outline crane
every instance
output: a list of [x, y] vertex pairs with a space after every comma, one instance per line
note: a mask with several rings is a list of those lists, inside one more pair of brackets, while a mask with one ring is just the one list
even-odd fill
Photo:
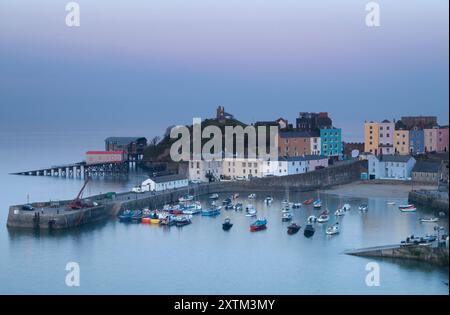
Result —
[[81, 209], [85, 206], [84, 205], [81, 198], [83, 194], [83, 192], [87, 185], [90, 180], [90, 177], [87, 177], [81, 189], [75, 199], [70, 202], [68, 206], [69, 208], [75, 210]]

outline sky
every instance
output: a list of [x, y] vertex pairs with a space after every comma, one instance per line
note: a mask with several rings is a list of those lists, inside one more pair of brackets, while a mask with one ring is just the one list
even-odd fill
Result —
[[0, 0], [0, 131], [103, 131], [112, 135], [153, 136], [163, 134], [168, 125], [191, 123], [193, 117], [207, 118], [213, 116], [218, 105], [224, 105], [227, 111], [246, 123], [283, 117], [293, 122], [301, 111], [328, 111], [336, 127], [342, 128], [344, 141], [362, 141], [364, 120], [399, 119], [402, 115], [436, 115], [440, 124], [448, 124], [449, 36], [448, 0], [379, 0], [381, 26], [373, 28], [365, 26], [367, 0], [245, 0], [130, 0], [124, 1], [80, 0], [80, 27], [67, 27], [65, 6], [68, 1], [54, 0], [27, 1], [23, 0]]

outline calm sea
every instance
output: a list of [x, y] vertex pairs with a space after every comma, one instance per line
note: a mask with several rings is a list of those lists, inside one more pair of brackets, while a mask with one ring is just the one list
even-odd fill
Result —
[[[82, 184], [82, 180], [74, 179], [14, 176], [7, 173], [81, 160], [86, 149], [102, 149], [105, 133], [11, 133], [1, 132], [0, 137], [0, 228], [0, 294], [264, 294], [448, 294], [448, 269], [417, 262], [360, 258], [341, 254], [345, 249], [396, 243], [411, 234], [420, 235], [433, 232], [433, 225], [419, 223], [418, 218], [427, 212], [424, 208], [415, 213], [401, 213], [395, 208], [389, 208], [383, 198], [343, 198], [322, 193], [321, 197], [333, 213], [338, 205], [349, 202], [353, 209], [341, 220], [341, 234], [331, 237], [325, 235], [325, 226], [317, 225], [315, 236], [307, 240], [301, 232], [292, 236], [286, 234], [286, 223], [281, 222], [281, 200], [302, 201], [316, 194], [284, 192], [274, 196], [276, 201], [270, 206], [263, 205], [264, 195], [259, 195], [255, 204], [260, 215], [268, 219], [268, 230], [250, 234], [249, 226], [253, 219], [244, 216], [242, 212], [224, 211], [218, 218], [194, 217], [193, 224], [180, 228], [162, 228], [155, 226], [122, 224], [113, 220], [71, 231], [51, 234], [6, 229], [7, 210], [10, 205], [34, 201], [74, 198]], [[95, 180], [87, 188], [86, 195], [109, 191], [126, 191], [146, 177], [141, 173], [122, 180]], [[65, 267], [68, 262], [77, 262], [80, 267], [80, 287], [69, 287], [65, 285], [66, 272]], [[366, 265], [373, 260], [380, 265], [380, 287], [366, 286]], [[294, 210], [294, 220], [304, 227], [306, 218], [319, 212], [309, 207]], [[234, 224], [230, 231], [224, 232], [220, 227], [225, 217], [230, 217]], [[361, 201], [369, 203], [369, 211], [362, 215], [356, 208]], [[404, 201], [404, 197], [399, 195], [398, 202]], [[440, 222], [447, 228], [449, 224]]]

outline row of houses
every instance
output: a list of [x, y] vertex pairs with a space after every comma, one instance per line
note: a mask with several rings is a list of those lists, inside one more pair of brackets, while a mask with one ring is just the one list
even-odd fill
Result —
[[448, 126], [441, 126], [437, 125], [437, 119], [433, 116], [413, 116], [411, 117], [403, 117], [398, 121], [394, 121], [384, 120], [380, 122], [371, 121], [364, 124], [364, 151], [376, 155], [389, 155], [393, 154], [406, 155], [415, 155], [430, 152], [448, 152], [449, 138], [449, 131]]
[[219, 160], [191, 160], [189, 163], [189, 179], [192, 181], [205, 181], [224, 179], [236, 180], [243, 179], [257, 178], [273, 176], [282, 176], [300, 174], [312, 171], [318, 169], [328, 167], [328, 158], [324, 156], [314, 155], [303, 155], [305, 156], [285, 157], [280, 157], [276, 160], [265, 160], [257, 158], [226, 158]]
[[278, 153], [280, 156], [293, 157], [308, 155], [321, 155], [337, 159], [342, 157], [342, 130], [333, 126], [332, 121], [327, 112], [321, 112], [317, 113], [311, 112], [300, 112], [294, 128], [292, 124], [289, 124], [287, 119], [280, 118], [272, 122], [256, 122], [254, 126], [269, 125], [278, 126], [280, 131], [278, 141]]

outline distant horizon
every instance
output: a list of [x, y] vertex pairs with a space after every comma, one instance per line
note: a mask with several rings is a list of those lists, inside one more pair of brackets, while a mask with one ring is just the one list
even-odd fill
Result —
[[141, 133], [149, 137], [161, 135], [167, 126], [190, 123], [193, 117], [212, 117], [218, 104], [247, 123], [284, 117], [293, 123], [299, 112], [329, 112], [335, 125], [342, 129], [343, 141], [363, 141], [363, 121], [389, 119], [406, 115], [436, 115], [441, 125], [448, 124], [449, 83], [448, 16], [449, 2], [440, 0], [423, 1], [417, 0], [380, 1], [381, 27], [370, 28], [365, 25], [365, 1], [351, 0], [338, 4], [330, 0], [302, 2], [291, 0], [268, 1], [194, 0], [187, 2], [179, 0], [143, 2], [131, 0], [125, 4], [101, 0], [95, 1], [79, 0], [81, 11], [81, 26], [69, 28], [65, 24], [65, 0], [44, 0], [34, 3], [18, 0], [11, 3], [0, 2], [0, 70], [0, 130], [52, 131], [61, 132], [73, 131], [127, 135]]

